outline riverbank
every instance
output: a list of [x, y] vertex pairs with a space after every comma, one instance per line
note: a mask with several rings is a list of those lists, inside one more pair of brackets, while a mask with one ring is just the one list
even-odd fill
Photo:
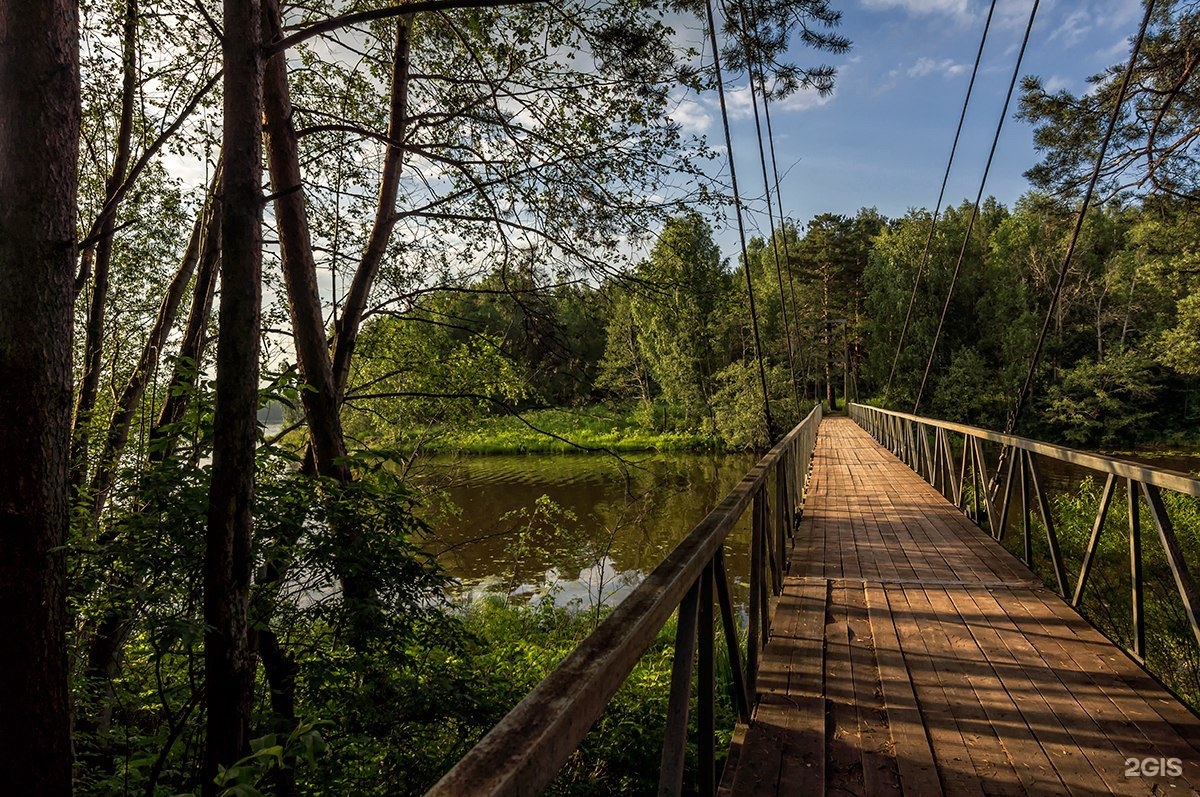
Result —
[[412, 434], [408, 442], [418, 443], [426, 453], [499, 454], [540, 453], [563, 453], [584, 450], [606, 450], [624, 453], [645, 452], [718, 452], [727, 450], [726, 442], [715, 434], [697, 432], [648, 429], [633, 413], [601, 406], [577, 409], [541, 409], [523, 413], [519, 416], [489, 416], [463, 425], [434, 427], [418, 435]]

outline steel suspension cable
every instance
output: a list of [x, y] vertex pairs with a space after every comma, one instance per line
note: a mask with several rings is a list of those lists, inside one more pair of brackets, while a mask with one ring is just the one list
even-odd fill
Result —
[[884, 401], [889, 397], [899, 359], [906, 339], [922, 276], [927, 265], [932, 241], [934, 237], [946, 189], [960, 139], [969, 105], [994, 13], [997, 0], [992, 0], [986, 19], [967, 90], [963, 103], [955, 134], [943, 177], [929, 231], [914, 279], [912, 290], [884, 393]]
[[1080, 236], [1088, 208], [1096, 188], [1110, 142], [1121, 113], [1136, 64], [1153, 12], [1156, 0], [1146, 0], [1144, 17], [1133, 45], [1113, 107], [1108, 120], [1107, 126], [1074, 226], [1042, 328], [1033, 351], [1029, 368], [1024, 382], [1006, 422], [1005, 433], [1011, 434], [1014, 430], [1033, 386], [1036, 376], [1036, 371], [1054, 314], [1067, 278], [1070, 264]]
[[770, 401], [757, 315], [756, 304], [747, 246], [741, 199], [737, 182], [734, 155], [720, 61], [719, 45], [716, 31], [712, 0], [706, 0], [707, 19], [724, 134], [727, 150], [731, 184], [740, 243], [740, 248], [745, 269], [749, 307], [762, 394], [764, 414], [769, 440], [774, 443], [778, 435], [770, 407]]
[[[767, 167], [766, 154], [758, 104], [758, 93], [755, 88], [755, 77], [750, 25], [752, 20], [739, 0], [738, 7], [742, 20], [742, 31], [757, 143], [767, 208], [768, 221], [780, 298], [780, 306], [786, 341], [787, 356], [792, 380], [795, 409], [799, 418], [801, 411], [800, 392], [794, 356], [791, 327], [784, 290], [778, 238]], [[760, 67], [758, 76], [762, 92], [765, 98], [765, 78]]]
[[936, 354], [940, 338], [954, 293], [955, 286], [964, 260], [985, 188], [987, 180], [1007, 114], [1039, 6], [1041, 0], [1034, 0], [1003, 106], [987, 159], [977, 195], [954, 269], [944, 305], [942, 309], [928, 359], [914, 403], [913, 414], [918, 414], [920, 406]]
[[782, 237], [784, 259], [787, 269], [792, 318], [794, 328], [798, 330], [800, 321], [797, 305], [795, 290], [795, 283], [787, 231], [787, 218], [783, 211], [783, 204], [780, 187], [781, 182], [778, 171], [771, 118], [769, 93], [764, 86], [763, 97], [763, 108], [769, 146], [775, 194], [779, 209], [780, 227], [780, 233]]

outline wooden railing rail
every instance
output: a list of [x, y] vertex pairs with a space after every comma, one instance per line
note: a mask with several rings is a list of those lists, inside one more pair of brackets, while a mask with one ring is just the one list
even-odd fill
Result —
[[[1139, 495], [1144, 498], [1193, 633], [1200, 646], [1200, 590], [1188, 566], [1162, 498], [1163, 489], [1191, 496], [1200, 496], [1200, 479], [1177, 472], [970, 426], [852, 403], [849, 412], [851, 418], [998, 540], [1004, 540], [1015, 492], [1019, 495], [1024, 562], [1033, 567], [1032, 511], [1034, 503], [1046, 536], [1047, 550], [1058, 592], [1076, 608], [1080, 607], [1118, 481], [1125, 481], [1130, 556], [1132, 639], [1131, 654], [1145, 661], [1145, 620]], [[1105, 483], [1075, 584], [1069, 584], [1051, 509], [1038, 464], [1041, 457], [1058, 460], [1105, 475]], [[1003, 478], [990, 478], [982, 441], [1000, 444], [996, 470], [1004, 469]], [[950, 434], [961, 435], [961, 453], [957, 464]]]
[[[807, 481], [821, 413], [820, 405], [788, 433], [591, 634], [587, 637], [427, 793], [427, 797], [539, 795], [579, 744], [677, 608], [679, 615], [660, 775], [660, 795], [679, 795], [682, 790], [693, 665], [697, 671], [698, 791], [703, 796], [716, 792], [715, 751], [715, 644], [718, 609], [732, 675], [736, 706], [741, 719], [748, 722], [759, 653], [766, 643], [773, 604], [770, 596], [781, 594], [790, 538]], [[744, 667], [724, 557], [725, 540], [746, 510], [752, 506], [749, 617]]]

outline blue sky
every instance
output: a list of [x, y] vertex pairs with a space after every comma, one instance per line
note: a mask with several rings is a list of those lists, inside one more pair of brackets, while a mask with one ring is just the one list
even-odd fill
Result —
[[[874, 206], [887, 216], [900, 216], [910, 207], [934, 206], [990, 0], [834, 0], [844, 17], [840, 32], [855, 43], [848, 55], [829, 57], [794, 49], [797, 63], [824, 61], [840, 68], [833, 96], [801, 95], [771, 107], [776, 139], [787, 215], [802, 221], [824, 211], [853, 215], [862, 206]], [[1042, 0], [1020, 74], [1039, 74], [1049, 87], [1085, 91], [1087, 77], [1127, 58], [1129, 41], [1142, 17], [1140, 0]], [[999, 0], [947, 192], [949, 203], [974, 198], [1033, 0]], [[1037, 161], [1030, 125], [1015, 119], [1018, 94], [1011, 105], [986, 191], [1009, 205], [1030, 187], [1022, 174]], [[766, 228], [760, 171], [744, 86], [734, 97], [734, 147], [744, 195], [758, 197], [752, 226]], [[706, 134], [713, 145], [721, 142], [716, 97], [686, 98], [675, 115], [687, 128]], [[718, 236], [729, 251], [733, 233], [727, 229]]]

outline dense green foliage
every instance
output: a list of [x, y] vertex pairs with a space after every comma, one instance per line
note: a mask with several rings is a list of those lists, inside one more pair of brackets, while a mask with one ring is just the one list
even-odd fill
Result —
[[[287, 406], [285, 430], [265, 432], [241, 481], [254, 487], [252, 547], [237, 563], [251, 599], [218, 607], [241, 624], [240, 653], [255, 673], [248, 756], [217, 776], [226, 794], [420, 794], [578, 642], [602, 615], [542, 602], [454, 604], [417, 509], [423, 497], [407, 478], [414, 460], [428, 453], [596, 449], [761, 449], [818, 401], [868, 400], [908, 410], [929, 362], [928, 414], [997, 427], [1010, 409], [1058, 275], [1075, 212], [1074, 195], [1095, 143], [1115, 73], [1098, 76], [1096, 92], [1076, 98], [1027, 83], [1023, 109], [1046, 159], [1031, 175], [1039, 189], [1008, 207], [989, 199], [964, 243], [970, 205], [888, 219], [872, 209], [787, 224], [737, 254], [722, 251], [708, 215], [720, 210], [706, 142], [686, 137], [669, 115], [678, 86], [704, 91], [712, 81], [667, 23], [703, 8], [698, 2], [589, 2], [424, 13], [401, 35], [395, 20], [379, 20], [291, 49], [285, 68], [292, 128], [299, 185], [274, 186], [263, 273], [264, 306], [263, 357], [262, 402]], [[211, 793], [201, 767], [206, 746], [205, 642], [216, 633], [205, 608], [212, 517], [214, 339], [238, 340], [247, 330], [218, 327], [213, 309], [221, 207], [218, 70], [223, 36], [205, 1], [82, 3], [84, 145], [80, 159], [80, 258], [72, 348], [81, 385], [75, 398], [66, 579], [47, 577], [48, 593], [67, 594], [73, 633], [48, 643], [69, 646], [76, 789], [83, 795]], [[1195, 95], [1195, 6], [1160, 11], [1142, 66], [1139, 110], [1124, 121], [1102, 202], [1089, 211], [1020, 431], [1088, 448], [1194, 442], [1200, 411], [1200, 219], [1196, 218]], [[655, 782], [673, 634], [668, 625], [552, 788], [552, 794], [645, 793]], [[785, 62], [790, 37], [838, 53], [849, 43], [829, 30], [839, 18], [824, 0], [760, 4], [759, 41], [744, 49], [726, 19], [726, 62], [739, 70], [754, 47], [775, 93], [832, 89], [833, 69]], [[317, 357], [344, 350], [349, 284], [361, 289], [361, 327], [345, 384], [326, 391], [333, 418], [317, 419], [302, 399], [318, 393], [311, 361], [298, 365], [300, 302], [312, 299]], [[1197, 663], [1167, 592], [1154, 592], [1155, 666], [1184, 694], [1195, 699]], [[1107, 536], [1090, 616], [1120, 640], [1124, 631], [1119, 533]], [[1057, 504], [1065, 545], [1076, 551], [1087, 532], [1091, 486]], [[283, 4], [287, 31], [363, 4]], [[1192, 503], [1170, 503], [1193, 563], [1200, 526]], [[959, 252], [964, 260], [939, 346], [930, 348]], [[318, 464], [314, 430], [320, 422], [343, 449]], [[204, 186], [188, 186], [171, 168], [196, 155]], [[297, 196], [308, 217], [300, 236], [283, 210]], [[391, 195], [381, 185], [382, 165], [399, 149]], [[1163, 583], [1162, 555], [1147, 552], [1153, 583]], [[911, 293], [912, 326], [892, 368]], [[1144, 175], [1130, 165], [1176, 153]], [[287, 263], [284, 239], [308, 257]], [[512, 558], [532, 543], [515, 534]], [[922, 249], [936, 220], [928, 264]]]
[[[513, 436], [526, 412], [552, 407], [579, 412], [577, 433], [558, 415], [548, 431], [588, 447], [761, 446], [765, 441], [752, 326], [746, 301], [744, 264], [722, 262], [704, 220], [693, 214], [669, 222], [647, 258], [621, 279], [543, 287], [530, 275], [529, 299], [495, 290], [495, 276], [422, 300], [405, 317], [381, 319], [368, 326], [356, 391], [371, 398], [370, 411], [355, 415], [352, 425], [363, 438], [409, 449], [531, 450], [533, 430]], [[1069, 205], [1035, 193], [1023, 197], [1011, 210], [991, 199], [982, 207], [965, 247], [961, 239], [972, 212], [969, 204], [946, 209], [937, 224], [890, 391], [884, 395], [932, 219], [922, 210], [890, 221], [867, 209], [854, 218], [825, 215], [813, 219], [803, 236], [788, 225], [779, 242], [754, 239], [749, 255], [773, 408], [785, 424], [816, 398], [873, 397], [908, 411], [931, 358], [923, 410], [934, 416], [1000, 428], [1026, 373], [1074, 219]], [[1032, 436], [1085, 447], [1118, 447], [1157, 441], [1191, 442], [1200, 411], [1195, 252], [1200, 250], [1200, 227], [1187, 204], [1160, 199], [1137, 204], [1112, 203], [1089, 212], [1038, 368], [1034, 403], [1020, 427]], [[930, 348], [960, 252], [963, 260], [936, 353]], [[604, 430], [597, 429], [598, 418], [621, 419]]]

